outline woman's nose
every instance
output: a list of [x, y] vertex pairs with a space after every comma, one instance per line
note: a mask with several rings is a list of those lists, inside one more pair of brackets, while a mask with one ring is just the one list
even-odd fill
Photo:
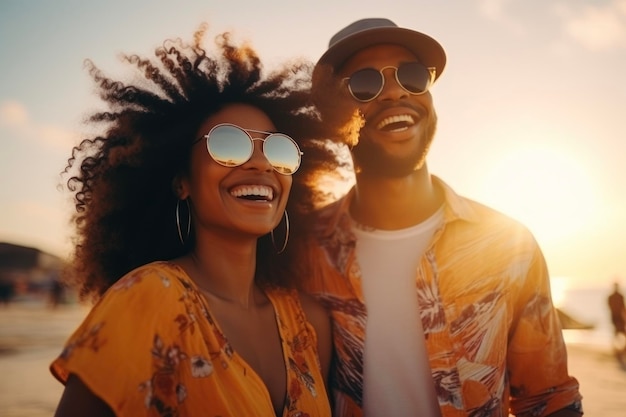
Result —
[[244, 165], [244, 167], [252, 168], [264, 171], [270, 171], [273, 169], [271, 164], [263, 152], [263, 139], [254, 139], [253, 142], [254, 145], [253, 152], [250, 158]]

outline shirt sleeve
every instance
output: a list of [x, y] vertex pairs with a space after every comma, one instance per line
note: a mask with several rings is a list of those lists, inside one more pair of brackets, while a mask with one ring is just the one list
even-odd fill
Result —
[[581, 399], [578, 381], [568, 374], [566, 345], [563, 340], [560, 323], [552, 302], [547, 267], [540, 249], [536, 247], [534, 257], [529, 267], [525, 282], [521, 288], [518, 303], [518, 319], [511, 338], [508, 355], [508, 368], [510, 373], [511, 395], [511, 410], [515, 416], [544, 416], [566, 407], [580, 408]]
[[[61, 354], [51, 365], [50, 369], [54, 376], [64, 384], [70, 374], [75, 374], [97, 396], [107, 403], [118, 416], [147, 416], [154, 389], [166, 389], [173, 379], [155, 372], [155, 368], [167, 374], [167, 366], [154, 366], [157, 361], [164, 363], [176, 361], [176, 348], [179, 332], [176, 319], [185, 313], [184, 304], [176, 277], [161, 267], [145, 266], [129, 273], [113, 285], [91, 311], [67, 342]], [[172, 396], [176, 396], [174, 390], [170, 389]]]

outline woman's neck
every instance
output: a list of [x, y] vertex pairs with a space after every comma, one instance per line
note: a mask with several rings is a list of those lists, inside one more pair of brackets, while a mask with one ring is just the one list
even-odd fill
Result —
[[261, 292], [255, 284], [256, 258], [256, 242], [252, 245], [234, 247], [226, 242], [214, 243], [206, 245], [199, 241], [196, 246], [188, 255], [186, 265], [191, 277], [199, 288], [209, 297], [222, 302], [240, 306], [242, 308], [248, 309], [260, 301]]

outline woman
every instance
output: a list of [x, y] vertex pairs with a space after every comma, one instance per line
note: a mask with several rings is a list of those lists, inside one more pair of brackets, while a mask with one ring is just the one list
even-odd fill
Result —
[[328, 146], [318, 138], [336, 139], [352, 129], [352, 115], [338, 110], [336, 119], [321, 125], [311, 107], [307, 88], [310, 66], [302, 64], [263, 77], [259, 59], [249, 47], [233, 45], [227, 33], [217, 38], [217, 56], [210, 57], [201, 46], [205, 25], [195, 34], [192, 46], [171, 40], [156, 50], [158, 63], [132, 55], [124, 58], [145, 77], [144, 83], [128, 85], [107, 78], [91, 64], [90, 71], [108, 108], [89, 119], [105, 125], [106, 133], [75, 146], [65, 171], [75, 202], [76, 245], [70, 274], [82, 297], [97, 300], [89, 315], [70, 338], [60, 356], [51, 365], [52, 374], [66, 385], [55, 415], [176, 416], [330, 416], [325, 384], [331, 353], [330, 324], [325, 310], [296, 289], [298, 277], [286, 275], [284, 255], [290, 230], [287, 212], [298, 219], [321, 197], [310, 185], [321, 175], [337, 168]]

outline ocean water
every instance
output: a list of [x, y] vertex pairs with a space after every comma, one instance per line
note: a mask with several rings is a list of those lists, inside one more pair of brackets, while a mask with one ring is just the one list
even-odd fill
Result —
[[585, 330], [563, 329], [564, 340], [568, 343], [572, 343], [588, 345], [603, 348], [611, 349], [615, 342], [607, 299], [610, 294], [613, 290], [612, 286], [607, 288], [603, 287], [580, 288], [564, 290], [555, 305], [564, 312], [580, 322], [593, 325], [592, 329]]

